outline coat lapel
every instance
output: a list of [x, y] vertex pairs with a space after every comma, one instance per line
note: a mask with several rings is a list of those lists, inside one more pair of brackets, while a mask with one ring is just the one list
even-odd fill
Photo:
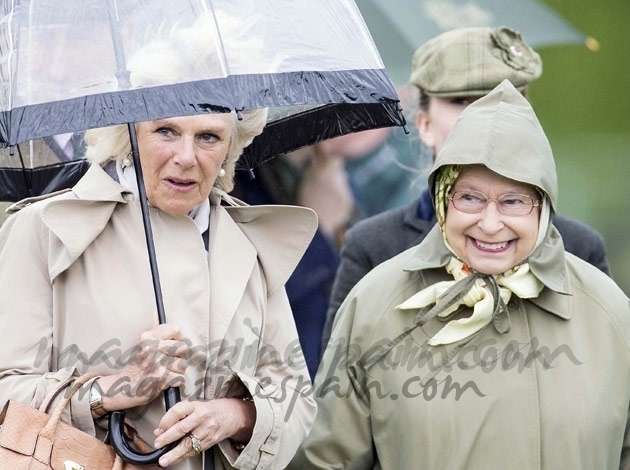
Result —
[[72, 190], [50, 200], [42, 212], [42, 218], [44, 223], [57, 238], [59, 245], [56, 249], [50, 250], [50, 256], [49, 273], [52, 279], [65, 270], [80, 256], [89, 245], [102, 231], [108, 222], [117, 203], [125, 202], [125, 195], [128, 191], [109, 177], [99, 165], [92, 165], [86, 174]]
[[237, 207], [226, 208], [231, 217], [239, 226], [240, 230], [255, 247], [267, 282], [268, 296], [273, 295], [278, 289], [282, 288], [294, 270], [310, 243], [317, 228], [317, 217], [312, 210], [303, 207], [263, 205], [259, 206]]
[[255, 249], [222, 206], [212, 206], [209, 242], [210, 304], [210, 342], [223, 339], [231, 321], [242, 299], [256, 261], [257, 254]]
[[271, 296], [286, 283], [309, 244], [317, 228], [317, 219], [313, 211], [301, 207], [283, 206], [241, 206], [239, 201], [221, 193], [222, 200], [231, 206], [212, 205], [209, 258], [211, 290], [210, 306], [213, 313], [210, 329], [212, 335], [211, 340], [223, 338], [238, 307], [256, 264], [260, 264], [264, 279], [267, 296]]

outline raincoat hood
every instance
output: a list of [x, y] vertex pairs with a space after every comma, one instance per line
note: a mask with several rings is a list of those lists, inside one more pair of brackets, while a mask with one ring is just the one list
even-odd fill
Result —
[[[530, 104], [508, 80], [504, 80], [493, 91], [468, 106], [460, 115], [436, 159], [429, 176], [429, 184], [435, 205], [435, 188], [440, 169], [447, 166], [481, 164], [498, 174], [516, 181], [533, 185], [545, 194], [549, 202], [548, 221], [537, 246], [527, 259], [530, 269], [544, 285], [557, 292], [567, 292], [564, 247], [560, 235], [551, 222], [557, 206], [558, 190], [555, 163], [549, 142]], [[445, 266], [452, 252], [442, 243], [437, 244], [441, 247], [431, 255], [430, 266]], [[438, 228], [434, 235], [443, 238]]]
[[493, 91], [468, 106], [461, 114], [449, 135], [430, 172], [429, 181], [430, 187], [434, 189], [437, 174], [442, 167], [449, 165], [462, 165], [481, 164], [498, 174], [513, 180], [534, 185], [545, 193], [549, 200], [553, 213], [557, 208], [558, 189], [555, 165], [550, 144], [530, 104], [509, 80], [504, 80]]

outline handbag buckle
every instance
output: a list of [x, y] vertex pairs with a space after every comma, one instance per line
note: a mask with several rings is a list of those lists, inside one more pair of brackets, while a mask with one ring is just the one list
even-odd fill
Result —
[[63, 466], [64, 464], [64, 470], [85, 470], [83, 466], [79, 464], [69, 460], [65, 460]]

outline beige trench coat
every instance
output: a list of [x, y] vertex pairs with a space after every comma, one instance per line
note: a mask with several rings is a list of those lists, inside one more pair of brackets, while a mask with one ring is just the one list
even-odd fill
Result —
[[[214, 449], [218, 468], [269, 469], [284, 467], [310, 429], [317, 408], [307, 392], [310, 382], [283, 285], [309, 243], [317, 223], [313, 211], [292, 207], [241, 207], [227, 196], [212, 192], [209, 256], [206, 252], [197, 227], [189, 217], [175, 217], [151, 208], [151, 216], [167, 321], [178, 325], [194, 353], [189, 359], [185, 386], [181, 391], [183, 399], [246, 395], [245, 386], [254, 397], [257, 415], [253, 438], [240, 454], [226, 441]], [[140, 333], [154, 326], [156, 309], [139, 206], [130, 194], [99, 167], [94, 165], [72, 191], [30, 205], [11, 217], [0, 232], [0, 322], [3, 334], [0, 343], [0, 405], [13, 398], [36, 406], [53, 385], [73, 371], [106, 374], [117, 373], [133, 356], [132, 347], [138, 343]], [[102, 434], [92, 420], [86, 394], [72, 400], [72, 424], [87, 432]], [[165, 409], [160, 395], [136, 422], [140, 432], [149, 442], [153, 441], [152, 433]], [[172, 467], [179, 469], [202, 469], [201, 456]], [[220, 196], [234, 207], [218, 206]], [[142, 410], [129, 410], [128, 418]]]

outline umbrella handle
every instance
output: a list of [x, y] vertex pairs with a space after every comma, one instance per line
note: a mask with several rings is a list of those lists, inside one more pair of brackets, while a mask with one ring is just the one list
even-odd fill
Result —
[[[138, 148], [136, 131], [133, 123], [128, 123], [128, 128], [133, 159], [135, 168], [144, 229], [151, 271], [159, 323], [164, 324], [166, 320], [153, 239], [146, 193], [144, 186], [141, 163]], [[161, 456], [173, 448], [179, 441], [148, 453], [137, 452], [127, 440], [125, 433], [125, 411], [114, 411], [110, 415], [108, 428], [112, 447], [125, 462], [137, 465], [148, 465], [156, 463]], [[163, 391], [166, 411], [180, 401], [179, 388], [169, 388]]]
[[[110, 414], [108, 427], [111, 445], [117, 453], [125, 462], [136, 465], [143, 466], [154, 464], [158, 462], [159, 458], [177, 445], [179, 441], [170, 444], [162, 448], [146, 453], [139, 452], [128, 442], [125, 433], [125, 411], [115, 411]], [[180, 400], [179, 388], [169, 388], [164, 391], [165, 405], [167, 410]]]

